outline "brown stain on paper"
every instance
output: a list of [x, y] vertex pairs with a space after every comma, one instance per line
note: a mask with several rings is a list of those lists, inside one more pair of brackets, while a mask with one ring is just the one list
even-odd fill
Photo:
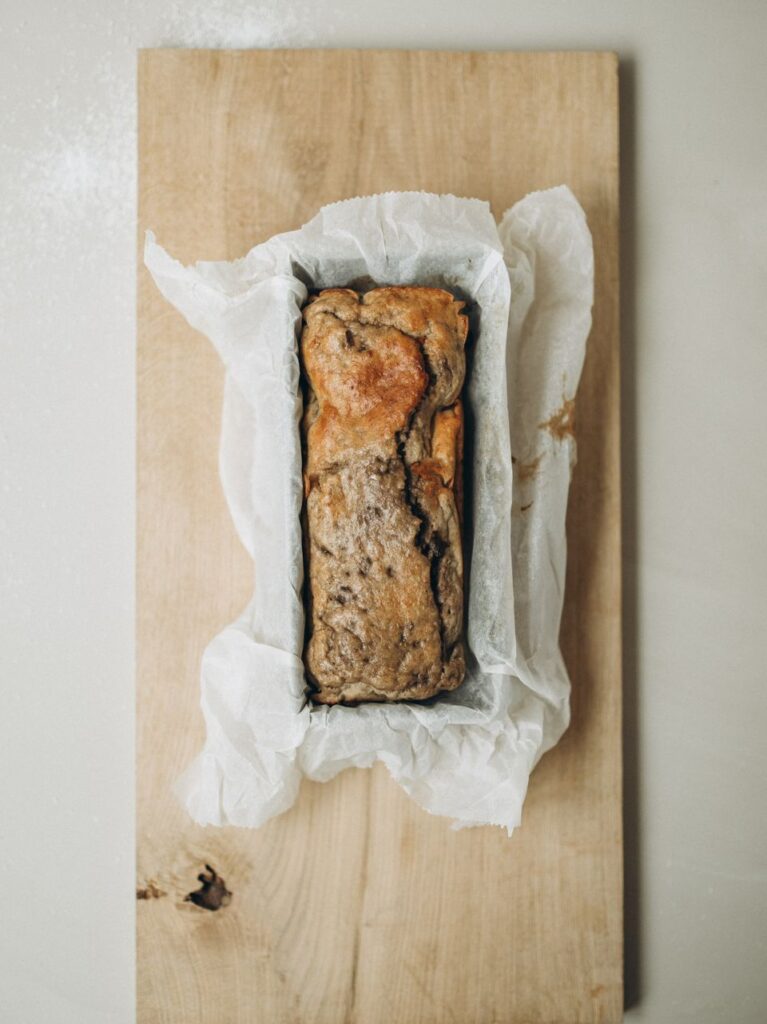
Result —
[[561, 407], [552, 416], [549, 420], [539, 424], [540, 428], [548, 431], [555, 440], [561, 441], [575, 437], [575, 399], [564, 399]]
[[517, 459], [512, 456], [512, 462], [516, 469], [517, 478], [519, 482], [524, 482], [534, 477], [538, 469], [544, 453], [540, 453], [528, 463], [519, 463]]

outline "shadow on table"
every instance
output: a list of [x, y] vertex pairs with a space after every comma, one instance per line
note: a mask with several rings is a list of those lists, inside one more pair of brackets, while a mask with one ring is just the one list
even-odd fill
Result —
[[624, 976], [626, 1009], [636, 1005], [642, 995], [642, 959], [641, 874], [639, 843], [641, 825], [639, 725], [639, 620], [637, 558], [638, 454], [636, 375], [637, 360], [636, 299], [638, 288], [637, 271], [636, 162], [636, 65], [631, 57], [620, 59], [620, 226], [621, 296], [622, 516], [623, 563], [623, 753], [624, 879]]

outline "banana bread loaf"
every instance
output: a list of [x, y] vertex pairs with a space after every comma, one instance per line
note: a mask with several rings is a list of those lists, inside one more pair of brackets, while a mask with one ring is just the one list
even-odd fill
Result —
[[307, 396], [303, 421], [307, 639], [303, 658], [315, 701], [322, 703], [419, 700], [458, 686], [464, 678], [463, 613], [463, 565], [460, 518], [463, 432], [463, 415], [459, 395], [465, 379], [465, 343], [468, 326], [462, 303], [445, 290], [426, 287], [380, 287], [363, 294], [339, 287], [322, 291], [306, 305], [299, 351]]

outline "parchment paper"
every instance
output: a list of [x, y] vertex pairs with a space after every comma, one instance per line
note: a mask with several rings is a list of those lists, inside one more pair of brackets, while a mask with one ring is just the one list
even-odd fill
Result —
[[[227, 370], [219, 465], [222, 483], [238, 534], [254, 561], [254, 595], [242, 615], [211, 642], [203, 655], [201, 702], [208, 732], [205, 746], [176, 787], [191, 816], [199, 823], [256, 827], [293, 804], [302, 776], [325, 782], [346, 767], [384, 762], [393, 777], [426, 811], [452, 818], [455, 827], [491, 823], [513, 830], [519, 823], [530, 772], [542, 753], [557, 742], [569, 720], [569, 683], [558, 645], [566, 560], [565, 508], [575, 450], [569, 415], [584, 356], [593, 295], [593, 246], [581, 207], [566, 187], [530, 194], [506, 213], [498, 227], [486, 202], [422, 193], [393, 193], [352, 199], [326, 206], [300, 230], [276, 236], [236, 261], [180, 266], [147, 234], [145, 262], [162, 293], [215, 345]], [[427, 705], [405, 704], [320, 707], [307, 702], [301, 657], [304, 632], [300, 511], [302, 498], [297, 339], [307, 289], [369, 282], [435, 285], [449, 288], [472, 303], [473, 338], [466, 396], [473, 429], [467, 679], [459, 689]]]

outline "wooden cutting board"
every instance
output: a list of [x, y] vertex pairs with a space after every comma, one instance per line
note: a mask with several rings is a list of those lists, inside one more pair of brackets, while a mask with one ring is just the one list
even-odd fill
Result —
[[[153, 51], [141, 52], [139, 63], [139, 253], [147, 227], [181, 261], [235, 258], [272, 234], [298, 227], [327, 202], [362, 193], [416, 189], [487, 198], [497, 216], [528, 191], [567, 182], [585, 208], [594, 238], [596, 269], [594, 325], [577, 407], [579, 454], [568, 517], [569, 568], [562, 642], [574, 686], [571, 730], [534, 773], [521, 827], [511, 840], [492, 827], [456, 832], [412, 803], [382, 769], [348, 771], [326, 785], [305, 783], [294, 809], [257, 831], [203, 828], [191, 824], [170, 789], [203, 742], [198, 676], [202, 648], [244, 606], [252, 586], [252, 568], [230, 522], [218, 480], [217, 456], [223, 373], [213, 349], [161, 297], [138, 259], [138, 1019], [141, 1024], [560, 1024], [618, 1021], [622, 1015], [621, 642], [619, 459], [617, 62], [607, 53], [467, 53], [380, 51]], [[214, 912], [184, 900], [207, 863], [223, 878], [232, 901]]]

